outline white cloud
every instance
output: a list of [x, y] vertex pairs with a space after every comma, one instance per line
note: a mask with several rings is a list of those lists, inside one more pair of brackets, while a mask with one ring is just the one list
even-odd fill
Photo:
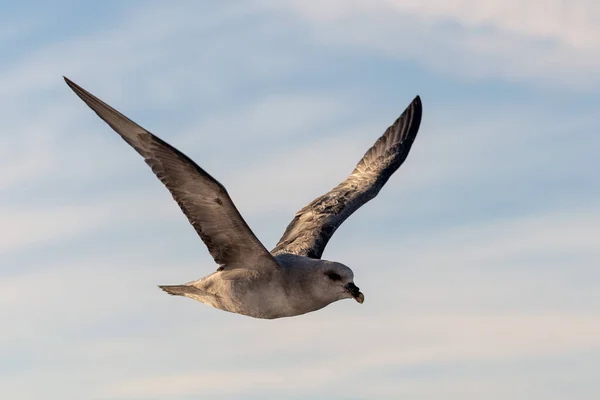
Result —
[[[251, 3], [226, 5], [218, 7], [198, 6], [190, 1], [194, 13], [184, 6], [177, 7], [158, 5], [127, 8], [114, 20], [61, 41], [52, 41], [15, 59], [0, 72], [0, 94], [4, 98], [18, 98], [27, 95], [32, 96], [59, 88], [64, 97], [69, 93], [61, 77], [65, 75], [87, 87], [98, 81], [107, 92], [121, 96], [131, 104], [139, 107], [176, 102], [182, 103], [197, 93], [217, 99], [224, 93], [231, 91], [234, 84], [248, 77], [273, 76], [294, 70], [294, 65], [289, 53], [279, 54], [270, 50], [270, 45], [277, 39], [259, 25], [250, 27], [249, 33], [236, 26], [260, 10]], [[243, 34], [247, 46], [239, 46]], [[235, 52], [228, 51], [232, 47], [237, 47]], [[178, 57], [178, 62], [172, 62], [173, 57]], [[122, 82], [128, 82], [126, 91]], [[231, 72], [238, 72], [235, 78]], [[220, 29], [224, 25], [230, 29]]]
[[[275, 38], [261, 26], [250, 26], [250, 33], [240, 31], [235, 24], [259, 9], [242, 5], [205, 8], [201, 20], [184, 8], [155, 6], [139, 10], [129, 9], [110, 26], [58, 42], [51, 42], [18, 57], [0, 71], [0, 93], [4, 99], [2, 129], [7, 132], [0, 140], [0, 167], [3, 171], [0, 181], [0, 188], [14, 191], [37, 182], [49, 182], [64, 178], [89, 180], [94, 175], [121, 174], [128, 164], [108, 159], [116, 142], [102, 122], [90, 123], [95, 117], [67, 88], [60, 76], [67, 75], [136, 120], [140, 112], [161, 117], [158, 124], [147, 118], [139, 122], [166, 139], [184, 132], [184, 136], [202, 138], [202, 149], [212, 148], [208, 153], [216, 151], [213, 144], [222, 142], [223, 135], [237, 136], [241, 143], [268, 139], [279, 140], [342, 113], [344, 101], [330, 93], [296, 92], [278, 89], [259, 98], [237, 99], [241, 83], [289, 73], [301, 67], [293, 65], [289, 52], [275, 52], [270, 49]], [[194, 99], [194, 110], [186, 110], [186, 104], [189, 99]], [[170, 62], [174, 54], [184, 55], [177, 63]], [[225, 31], [219, 28], [221, 22], [233, 28]], [[243, 35], [247, 46], [238, 46]], [[195, 34], [201, 41], [190, 40]], [[236, 48], [235, 54], [231, 54], [230, 48]]]
[[449, 2], [435, 0], [427, 1], [364, 0], [348, 1], [340, 0], [317, 6], [312, 2], [294, 1], [272, 4], [273, 7], [289, 10], [312, 23], [315, 40], [339, 44], [366, 46], [403, 59], [415, 59], [439, 73], [451, 73], [471, 77], [493, 77], [540, 82], [544, 84], [583, 88], [595, 87], [600, 81], [597, 71], [600, 66], [600, 8], [592, 0], [582, 0], [566, 3], [560, 0], [542, 1], [507, 1], [496, 0], [482, 1], [464, 0]]
[[[485, 362], [490, 365], [518, 362], [524, 358], [547, 357], [586, 351], [599, 345], [600, 324], [592, 315], [436, 315], [418, 316], [400, 313], [393, 316], [361, 317], [312, 318], [310, 324], [289, 320], [274, 324], [250, 324], [220, 323], [219, 329], [212, 326], [197, 327], [175, 334], [179, 341], [191, 344], [184, 349], [171, 346], [161, 349], [162, 340], [145, 342], [140, 346], [117, 342], [100, 347], [102, 352], [86, 352], [101, 362], [100, 369], [111, 362], [99, 360], [111, 354], [120, 358], [127, 353], [138, 359], [149, 357], [171, 368], [171, 372], [160, 367], [156, 372], [140, 373], [143, 377], [131, 380], [121, 379], [112, 384], [98, 386], [98, 396], [105, 398], [159, 398], [185, 396], [218, 396], [257, 393], [312, 395], [356, 386], [357, 395], [365, 397], [382, 389], [370, 382], [370, 373], [386, 369], [416, 368], [420, 366]], [[386, 396], [395, 396], [405, 389], [405, 385], [397, 383], [380, 393]], [[211, 351], [205, 348], [211, 337], [222, 335], [226, 331], [227, 344], [213, 343]], [[430, 385], [444, 384], [443, 376], [428, 380]], [[274, 351], [281, 361], [272, 362]], [[456, 385], [465, 384], [465, 379], [457, 379]], [[150, 354], [143, 349], [153, 348]], [[119, 350], [111, 351], [113, 345]]]
[[56, 244], [99, 231], [117, 222], [122, 224], [140, 222], [151, 217], [153, 221], [163, 221], [167, 218], [173, 217], [176, 206], [172, 209], [165, 209], [162, 205], [168, 197], [162, 199], [154, 193], [147, 193], [143, 191], [136, 191], [131, 193], [120, 194], [114, 197], [104, 196], [91, 202], [87, 200], [81, 201], [66, 201], [61, 204], [52, 203], [45, 205], [41, 204], [37, 207], [7, 207], [0, 210], [0, 218], [3, 222], [0, 234], [0, 254], [47, 244]]
[[289, 3], [305, 14], [317, 19], [332, 20], [356, 13], [375, 10], [380, 11], [394, 11], [401, 14], [415, 15], [434, 22], [455, 21], [469, 28], [492, 27], [502, 31], [539, 39], [548, 39], [561, 42], [571, 47], [593, 49], [600, 44], [600, 29], [597, 24], [600, 14], [600, 8], [597, 3], [587, 0], [578, 0], [566, 3], [559, 0], [541, 1], [537, 0], [513, 1], [488, 0], [484, 1], [464, 0], [449, 2], [438, 0], [419, 1], [415, 0], [402, 1], [390, 0], [366, 1], [367, 0], [341, 1], [329, 2], [322, 7], [317, 7], [311, 3], [297, 1]]

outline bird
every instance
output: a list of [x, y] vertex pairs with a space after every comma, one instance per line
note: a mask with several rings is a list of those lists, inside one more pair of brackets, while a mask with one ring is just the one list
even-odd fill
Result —
[[259, 319], [274, 319], [301, 315], [319, 310], [338, 300], [353, 299], [362, 305], [365, 296], [355, 284], [353, 270], [342, 263], [321, 258], [328, 241], [343, 222], [360, 207], [375, 197], [391, 176], [405, 161], [419, 130], [422, 114], [421, 98], [417, 95], [402, 113], [365, 154], [348, 177], [330, 191], [315, 199], [297, 212], [273, 250], [269, 252], [252, 231], [237, 209], [224, 186], [183, 153], [125, 116], [66, 77], [63, 77], [68, 86], [104, 121], [143, 157], [154, 173], [169, 191], [205, 245], [218, 267], [216, 271], [200, 279], [179, 285], [158, 285], [168, 294], [187, 297], [221, 310]]

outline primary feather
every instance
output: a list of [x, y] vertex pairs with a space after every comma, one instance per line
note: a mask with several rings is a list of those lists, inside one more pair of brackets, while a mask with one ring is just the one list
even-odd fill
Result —
[[88, 106], [142, 156], [155, 174], [167, 188], [207, 247], [215, 262], [223, 268], [278, 268], [276, 261], [256, 237], [242, 217], [223, 186], [184, 154], [126, 117], [122, 114], [65, 77], [65, 81], [71, 88]]
[[365, 154], [347, 179], [327, 193], [317, 198], [296, 213], [295, 217], [287, 227], [283, 235], [271, 253], [275, 255], [289, 253], [314, 258], [320, 258], [328, 242], [338, 227], [353, 213], [364, 204], [375, 197], [390, 177], [400, 166], [405, 160], [416, 137], [420, 124], [422, 112], [422, 104], [418, 95], [400, 116], [385, 132]]

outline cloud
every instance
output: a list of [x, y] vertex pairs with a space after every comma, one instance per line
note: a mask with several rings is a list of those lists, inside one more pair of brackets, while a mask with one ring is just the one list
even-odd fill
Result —
[[327, 5], [316, 7], [311, 3], [296, 1], [281, 3], [270, 2], [271, 6], [288, 11], [309, 22], [314, 39], [334, 45], [363, 46], [406, 60], [415, 60], [420, 64], [443, 74], [457, 74], [466, 78], [498, 78], [549, 85], [584, 89], [596, 86], [600, 80], [597, 70], [600, 65], [600, 57], [595, 49], [600, 45], [600, 11], [595, 1], [583, 0], [566, 4], [560, 1], [541, 1], [532, 0], [521, 2], [490, 1], [480, 2], [466, 0], [450, 3], [436, 0], [427, 2], [386, 0], [370, 1], [329, 1]]
[[[246, 133], [248, 141], [270, 138], [280, 140], [289, 132], [299, 132], [332, 115], [339, 115], [344, 102], [332, 94], [267, 87], [265, 92], [248, 97], [243, 89], [244, 82], [253, 81], [257, 83], [292, 73], [301, 67], [292, 65], [291, 52], [273, 52], [271, 46], [280, 42], [267, 27], [249, 21], [248, 17], [259, 9], [249, 6], [243, 7], [239, 5], [202, 9], [205, 19], [199, 20], [184, 8], [155, 6], [140, 10], [127, 8], [108, 26], [85, 28], [81, 34], [58, 41], [50, 41], [24, 54], [20, 54], [0, 69], [0, 93], [6, 101], [2, 129], [8, 133], [0, 139], [0, 165], [5, 171], [0, 178], [0, 187], [13, 190], [37, 182], [52, 182], [58, 177], [87, 179], [102, 172], [121, 173], [124, 165], [101, 156], [114, 147], [106, 128], [65, 86], [61, 76], [67, 75], [152, 130], [167, 138], [185, 129], [195, 139], [202, 137], [204, 148], [219, 142], [224, 134], [233, 135], [240, 130]], [[168, 62], [175, 54], [180, 55], [177, 63]], [[246, 39], [246, 46], [239, 46], [241, 34]], [[220, 30], [221, 22], [232, 29]], [[194, 106], [190, 110], [187, 105], [192, 99]], [[280, 121], [279, 129], [270, 122]], [[90, 157], [92, 147], [98, 151]], [[233, 55], [228, 48], [237, 48]]]
[[[340, 388], [351, 388], [356, 384], [355, 395], [362, 397], [374, 392], [391, 399], [406, 389], [424, 391], [419, 379], [397, 381], [393, 385], [386, 381], [382, 388], [371, 375], [387, 371], [407, 371], [431, 368], [436, 365], [447, 365], [460, 370], [466, 365], [491, 365], [506, 371], [507, 366], [525, 372], [517, 366], [525, 359], [543, 359], [581, 353], [598, 346], [599, 325], [593, 315], [574, 316], [557, 314], [549, 315], [434, 315], [420, 316], [400, 314], [386, 317], [312, 318], [312, 325], [289, 320], [267, 326], [255, 324], [220, 323], [218, 328], [206, 323], [201, 326], [165, 332], [169, 338], [196, 345], [183, 349], [161, 336], [154, 339], [103, 340], [81, 346], [76, 343], [66, 356], [74, 361], [83, 360], [95, 366], [93, 375], [91, 368], [76, 372], [72, 379], [76, 382], [87, 380], [90, 393], [102, 398], [156, 398], [194, 396], [229, 396], [270, 394], [287, 395], [314, 395], [318, 393], [338, 394]], [[442, 373], [427, 378], [429, 388], [449, 384]], [[138, 379], [120, 379], [131, 368], [137, 371]], [[213, 343], [209, 352], [206, 342], [220, 334], [225, 340]], [[454, 383], [459, 389], [470, 380], [459, 376]], [[498, 381], [486, 374], [494, 392]], [[111, 376], [110, 382], [96, 378], [99, 373]], [[529, 374], [533, 382], [538, 382], [544, 376]], [[122, 365], [114, 365], [113, 358], [123, 360]], [[481, 372], [474, 372], [472, 376], [481, 378]], [[155, 366], [140, 367], [139, 362]]]
[[[91, 202], [87, 200], [79, 201], [66, 201], [61, 204], [51, 203], [47, 205], [41, 204], [34, 208], [30, 206], [7, 208], [0, 210], [0, 218], [3, 222], [2, 229], [0, 233], [0, 254], [11, 252], [48, 244], [56, 244], [93, 233], [106, 228], [117, 220], [123, 223], [139, 223], [150, 217], [155, 221], [164, 221], [165, 217], [170, 218], [175, 214], [172, 209], [164, 211], [160, 197], [151, 195], [142, 191], [136, 191], [131, 193], [122, 193], [115, 197], [105, 196]], [[132, 208], [131, 204], [138, 204]]]

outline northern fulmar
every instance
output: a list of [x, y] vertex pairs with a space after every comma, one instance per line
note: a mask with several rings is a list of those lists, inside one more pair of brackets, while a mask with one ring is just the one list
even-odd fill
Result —
[[350, 175], [341, 183], [297, 212], [274, 249], [270, 253], [257, 238], [242, 217], [222, 184], [216, 180], [184, 154], [65, 77], [66, 83], [90, 108], [140, 154], [172, 195], [218, 265], [217, 271], [203, 278], [181, 285], [158, 286], [171, 295], [184, 296], [226, 311], [257, 318], [271, 319], [299, 315], [318, 310], [338, 300], [352, 298], [363, 304], [364, 296], [355, 284], [353, 270], [341, 263], [321, 259], [324, 248], [338, 227], [354, 212], [364, 204], [375, 197], [390, 177], [406, 159], [420, 126], [423, 106], [418, 95], [400, 116], [364, 155]]

